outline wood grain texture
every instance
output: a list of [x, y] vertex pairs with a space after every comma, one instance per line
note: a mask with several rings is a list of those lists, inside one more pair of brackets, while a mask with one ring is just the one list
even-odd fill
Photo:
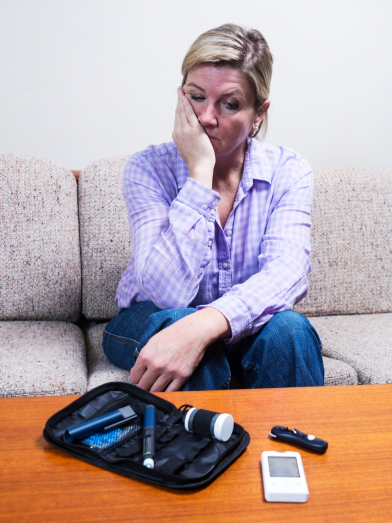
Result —
[[[251, 442], [246, 452], [222, 475], [205, 490], [183, 492], [157, 487], [100, 469], [53, 448], [43, 440], [42, 431], [47, 419], [77, 397], [8, 398], [0, 400], [0, 521], [5, 522], [140, 522], [247, 522], [380, 522], [392, 522], [392, 385], [367, 386], [164, 393], [159, 395], [179, 406], [185, 403], [220, 412], [229, 412], [251, 434]], [[277, 424], [288, 426], [321, 437], [329, 442], [328, 452], [323, 457], [300, 449], [310, 493], [307, 504], [282, 504], [264, 502], [259, 455], [265, 450], [299, 450], [268, 438], [270, 429]]]

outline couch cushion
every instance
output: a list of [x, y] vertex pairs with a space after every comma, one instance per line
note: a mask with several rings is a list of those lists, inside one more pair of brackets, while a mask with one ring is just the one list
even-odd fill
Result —
[[119, 381], [129, 383], [129, 371], [124, 370], [117, 367], [110, 363], [103, 351], [102, 347], [103, 331], [108, 322], [98, 324], [92, 323], [88, 326], [85, 332], [87, 350], [88, 372], [88, 381], [87, 390], [90, 390], [100, 385], [108, 382]]
[[86, 391], [87, 381], [87, 373], [85, 344], [82, 331], [75, 324], [60, 322], [22, 321], [9, 322], [0, 322], [0, 397], [23, 396], [44, 396], [82, 394]]
[[392, 312], [392, 168], [345, 168], [315, 170], [315, 186], [312, 213], [312, 272], [309, 277], [309, 296], [295, 307], [296, 311], [306, 315], [353, 314], [384, 312]]
[[0, 157], [0, 320], [59, 320], [76, 321], [80, 315], [81, 293], [81, 279], [76, 182], [72, 173], [59, 165], [42, 159], [3, 153]]
[[114, 300], [119, 280], [126, 267], [131, 255], [131, 243], [129, 237], [127, 215], [125, 202], [122, 196], [122, 174], [128, 155], [101, 160], [90, 165], [83, 170], [79, 179], [79, 198], [80, 240], [82, 259], [82, 313], [89, 319], [111, 319], [117, 314], [118, 308]]
[[358, 385], [358, 380], [357, 373], [353, 367], [342, 361], [337, 360], [329, 358], [323, 356], [323, 360], [325, 372], [325, 386], [357, 385]]
[[384, 314], [313, 317], [309, 319], [321, 338], [323, 355], [346, 362], [357, 370], [359, 384], [379, 384], [392, 383], [392, 313]]

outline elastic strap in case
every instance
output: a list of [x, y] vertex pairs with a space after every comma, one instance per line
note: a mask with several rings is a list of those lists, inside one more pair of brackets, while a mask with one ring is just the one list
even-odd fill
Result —
[[178, 458], [174, 456], [168, 460], [159, 468], [160, 472], [167, 474], [175, 474], [187, 463], [191, 463], [200, 452], [204, 448], [208, 446], [211, 442], [211, 438], [204, 437], [202, 440], [196, 443], [183, 459]]

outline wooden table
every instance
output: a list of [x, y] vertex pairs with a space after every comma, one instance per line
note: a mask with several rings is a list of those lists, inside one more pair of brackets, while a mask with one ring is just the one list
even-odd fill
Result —
[[[246, 452], [222, 475], [206, 489], [199, 491], [175, 491], [150, 485], [97, 468], [51, 447], [41, 436], [46, 421], [51, 415], [71, 402], [75, 396], [0, 399], [0, 522], [106, 522], [222, 522], [278, 522], [282, 521], [315, 522], [392, 522], [392, 385], [367, 386], [165, 393], [160, 395], [179, 406], [184, 403], [216, 411], [232, 413], [236, 421], [244, 426], [251, 436], [251, 442]], [[270, 430], [275, 424], [289, 426], [320, 437], [330, 442], [328, 452], [323, 457], [300, 449], [310, 492], [309, 501], [305, 504], [266, 503], [263, 496], [260, 457], [263, 450], [299, 450], [268, 438]]]

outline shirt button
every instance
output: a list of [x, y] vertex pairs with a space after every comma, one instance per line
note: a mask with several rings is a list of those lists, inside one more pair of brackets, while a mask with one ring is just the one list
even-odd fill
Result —
[[208, 246], [211, 247], [212, 243], [213, 243], [211, 239], [210, 241], [209, 239]]
[[232, 230], [228, 230], [226, 234], [229, 236], [233, 235], [232, 234]]
[[211, 208], [210, 211], [211, 214], [214, 214], [215, 213], [215, 209], [213, 208]]
[[215, 199], [214, 202], [214, 204], [218, 204], [219, 200], [217, 199]]
[[225, 270], [227, 267], [227, 263], [223, 263], [222, 266]]

